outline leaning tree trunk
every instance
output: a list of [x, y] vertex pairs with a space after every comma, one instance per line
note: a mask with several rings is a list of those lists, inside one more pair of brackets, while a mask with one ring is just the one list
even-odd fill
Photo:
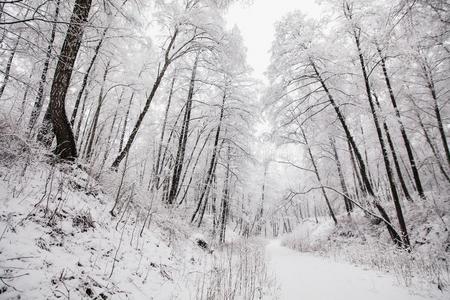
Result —
[[387, 72], [385, 57], [382, 53], [381, 49], [377, 45], [377, 50], [381, 59], [381, 64], [386, 84], [389, 94], [392, 105], [394, 108], [397, 119], [399, 124], [402, 137], [407, 153], [411, 169], [413, 173], [414, 180], [416, 187], [418, 193], [420, 197], [425, 198], [424, 192], [413, 152], [411, 144], [405, 130], [397, 104], [393, 90], [391, 85], [390, 78]]
[[[158, 173], [161, 177], [164, 169], [171, 170], [171, 167], [167, 167], [169, 163], [174, 158], [171, 156], [170, 149], [169, 145], [170, 146], [175, 135], [178, 122], [180, 119], [185, 109], [185, 105], [183, 105], [183, 106], [180, 110], [175, 121], [172, 126], [172, 128], [165, 144], [164, 151], [161, 158], [160, 167]], [[158, 191], [159, 190], [161, 186], [161, 184], [157, 186]]]
[[173, 204], [175, 200], [177, 193], [179, 185], [180, 178], [182, 171], [186, 149], [188, 135], [191, 118], [192, 104], [198, 63], [199, 55], [197, 54], [192, 70], [186, 106], [181, 132], [178, 143], [177, 156], [176, 154], [175, 162], [172, 179], [171, 187], [169, 192], [168, 201], [167, 201], [169, 205]]
[[154, 169], [155, 181], [153, 186], [158, 188], [160, 177], [159, 179], [160, 174], [159, 173], [161, 161], [162, 150], [165, 134], [167, 123], [168, 116], [173, 95], [174, 90], [174, 86], [176, 78], [174, 74], [171, 83], [168, 100], [166, 107], [165, 112], [160, 138], [157, 155], [156, 157], [156, 161]]
[[222, 100], [222, 102], [218, 126], [217, 126], [215, 138], [214, 140], [213, 151], [206, 178], [204, 183], [202, 189], [197, 205], [196, 209], [193, 214], [191, 218], [191, 222], [194, 221], [202, 205], [203, 199], [208, 197], [207, 192], [209, 187], [211, 183], [217, 161], [217, 157], [220, 150], [219, 142], [223, 118], [226, 99], [227, 96], [225, 91]]
[[329, 210], [329, 214], [333, 220], [336, 225], [338, 222], [334, 212], [327, 194], [324, 187], [316, 162], [312, 153], [312, 151], [308, 142], [308, 140], [304, 131], [303, 128], [300, 128], [305, 144], [307, 148], [310, 159], [313, 166], [314, 171], [319, 184], [328, 209]]
[[440, 111], [434, 80], [431, 71], [425, 66], [423, 66], [423, 68], [427, 82], [427, 86], [432, 97], [433, 101], [433, 106], [438, 127], [440, 135], [448, 165], [450, 168], [450, 152], [445, 132]]
[[316, 76], [334, 109], [339, 120], [344, 130], [347, 139], [352, 148], [357, 160], [360, 171], [362, 181], [367, 191], [371, 196], [375, 196], [372, 186], [369, 179], [364, 161], [362, 156], [351, 133], [347, 124], [345, 118], [330, 91], [329, 90], [316, 65], [312, 60], [310, 65], [312, 66]]
[[349, 195], [342, 168], [341, 164], [336, 147], [335, 140], [332, 138], [330, 138], [330, 143], [332, 147], [334, 157], [338, 173], [340, 183], [343, 195], [345, 207], [347, 214], [350, 215], [353, 209], [352, 204], [349, 200], [348, 202]]
[[185, 200], [191, 186], [191, 184], [195, 175], [195, 172], [198, 165], [199, 160], [202, 154], [209, 139], [211, 132], [209, 132], [205, 139], [205, 140], [197, 155], [197, 157], [192, 168], [190, 177], [185, 190], [184, 191], [180, 201], [179, 201], [178, 205], [181, 205], [184, 201]]
[[169, 56], [178, 34], [178, 30], [177, 28], [172, 36], [170, 41], [165, 52], [165, 56], [164, 63], [161, 69], [158, 73], [149, 95], [146, 100], [144, 107], [140, 114], [126, 143], [124, 149], [122, 149], [112, 164], [111, 169], [117, 169], [119, 165], [126, 155], [129, 152], [138, 132], [154, 98], [164, 76], [168, 68], [172, 62], [172, 60]]
[[88, 83], [88, 88], [85, 93], [81, 107], [80, 116], [78, 119], [77, 125], [75, 131], [75, 141], [78, 145], [80, 134], [81, 126], [85, 117], [86, 102], [89, 95], [90, 88], [93, 81], [93, 79], [91, 78]]
[[[362, 52], [360, 44], [359, 34], [354, 29], [353, 35], [358, 53], [359, 60], [364, 81], [366, 93], [377, 134], [382, 153], [383, 158], [390, 188], [393, 199], [398, 221], [400, 226], [401, 238], [402, 238], [403, 246], [408, 249], [410, 248], [410, 243], [404, 218], [397, 190], [395, 184], [389, 159], [378, 118], [375, 108], [374, 102], [372, 98], [371, 88], [369, 82], [369, 78], [366, 70], [366, 66], [364, 58]], [[352, 18], [351, 13], [348, 16], [351, 21]]]
[[402, 240], [395, 229], [392, 225], [389, 217], [383, 207], [378, 202], [375, 198], [376, 198], [375, 194], [368, 178], [365, 165], [362, 157], [360, 153], [353, 137], [346, 123], [345, 118], [331, 93], [326, 84], [326, 83], [321, 76], [317, 67], [313, 61], [311, 61], [311, 65], [319, 82], [321, 85], [334, 109], [347, 137], [348, 142], [352, 149], [358, 163], [359, 170], [362, 178], [362, 181], [367, 192], [372, 198], [372, 204], [376, 207], [380, 214], [379, 219], [384, 222], [391, 237], [394, 243], [398, 245], [402, 245]]
[[[407, 188], [406, 183], [403, 177], [403, 171], [402, 173], [396, 150], [395, 149], [394, 143], [391, 137], [391, 136], [386, 120], [383, 120], [383, 126], [391, 153], [394, 163], [395, 168], [399, 179], [400, 184], [404, 194], [408, 201], [413, 201]], [[377, 95], [374, 92], [373, 95], [377, 106], [380, 111], [381, 111], [381, 106], [378, 99]]]
[[104, 72], [101, 86], [96, 110], [91, 128], [91, 132], [86, 152], [86, 158], [89, 160], [91, 157], [93, 149], [93, 143], [95, 139], [95, 135], [97, 130], [97, 126], [100, 114], [104, 99], [104, 91], [107, 75], [109, 71], [109, 67], [110, 61], [108, 61]]
[[94, 51], [94, 54], [90, 61], [89, 65], [83, 78], [83, 80], [79, 91], [75, 102], [74, 109], [71, 116], [70, 122], [71, 126], [74, 126], [75, 121], [78, 111], [82, 96], [86, 88], [90, 74], [92, 70], [99, 52], [109, 27], [105, 27], [103, 31], [100, 39]]
[[38, 119], [42, 109], [43, 103], [45, 85], [46, 85], [48, 71], [50, 65], [54, 41], [56, 36], [57, 22], [59, 14], [60, 0], [57, 0], [56, 5], [55, 12], [53, 20], [54, 21], [50, 38], [47, 48], [46, 57], [42, 71], [37, 94], [36, 98], [29, 121], [28, 127], [29, 129], [29, 136], [31, 136], [31, 133]]
[[441, 161], [441, 157], [440, 157], [432, 140], [419, 114], [419, 113], [416, 112], [419, 123], [424, 134], [426, 140], [433, 154], [436, 159], [436, 161], [441, 172], [448, 182], [450, 182], [450, 177], [446, 170], [445, 169]]
[[51, 118], [53, 129], [57, 142], [55, 152], [61, 159], [72, 159], [77, 157], [77, 151], [73, 133], [65, 111], [65, 101], [71, 78], [75, 61], [81, 44], [84, 31], [84, 25], [86, 24], [92, 2], [92, 0], [76, 0], [74, 6], [69, 26], [59, 57], [54, 76], [50, 94], [50, 104]]
[[363, 183], [359, 172], [359, 168], [357, 166], [354, 155], [354, 152], [351, 145], [347, 139], [348, 152], [349, 152], [350, 159], [353, 171], [354, 183], [355, 192], [359, 197], [359, 192], [357, 191], [361, 191], [363, 197], [367, 195], [367, 191], [364, 184]]
[[135, 93], [135, 91], [133, 91], [130, 97], [127, 109], [125, 116], [123, 125], [119, 145], [119, 153], [122, 152], [124, 141], [126, 131], [131, 108]]
[[0, 87], [0, 100], [2, 97], [4, 92], [9, 81], [10, 73], [13, 61], [17, 51], [17, 48], [21, 39], [21, 33], [20, 33], [14, 44], [12, 50], [11, 48], [11, 53], [8, 59], [5, 71], [3, 71], [4, 75], [4, 77], [2, 85]]

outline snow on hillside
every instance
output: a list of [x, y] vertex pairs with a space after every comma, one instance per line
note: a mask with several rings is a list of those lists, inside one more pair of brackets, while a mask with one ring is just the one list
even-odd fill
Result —
[[[102, 186], [77, 166], [70, 164], [59, 164], [29, 148], [23, 157], [16, 156], [14, 151], [9, 152], [11, 156], [1, 161], [0, 172], [0, 298], [5, 299], [209, 299], [231, 299], [225, 293], [232, 293], [238, 299], [252, 299], [265, 293], [267, 276], [264, 270], [264, 255], [258, 252], [259, 248], [237, 243], [229, 245], [221, 251], [199, 248], [198, 237], [203, 235], [190, 227], [176, 211], [169, 212], [160, 206], [150, 204], [146, 197], [137, 196], [133, 203], [120, 203], [131, 207], [114, 217], [110, 213], [116, 195], [112, 191], [118, 188], [113, 175], [109, 175], [109, 185]], [[243, 268], [239, 263], [244, 257], [249, 263]]]

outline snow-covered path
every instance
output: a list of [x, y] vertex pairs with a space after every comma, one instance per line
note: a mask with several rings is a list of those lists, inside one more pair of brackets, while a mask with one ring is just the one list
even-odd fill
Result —
[[407, 288], [397, 285], [394, 278], [374, 271], [369, 271], [358, 268], [348, 264], [338, 263], [326, 258], [317, 257], [307, 254], [294, 251], [285, 247], [282, 247], [278, 241], [273, 241], [266, 247], [269, 264], [269, 271], [275, 275], [277, 283], [281, 287], [280, 296], [280, 300], [373, 300], [406, 300], [445, 299], [446, 296], [437, 294], [433, 297], [414, 294]]

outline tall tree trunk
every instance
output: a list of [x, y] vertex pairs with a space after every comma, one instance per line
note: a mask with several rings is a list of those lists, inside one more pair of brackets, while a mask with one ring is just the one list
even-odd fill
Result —
[[352, 211], [352, 204], [349, 200], [348, 202], [349, 195], [344, 175], [341, 164], [336, 147], [335, 140], [332, 138], [330, 138], [330, 143], [332, 148], [335, 161], [338, 173], [340, 183], [343, 195], [345, 207], [347, 214], [350, 215]]
[[[369, 103], [370, 108], [377, 134], [382, 153], [383, 158], [391, 192], [393, 199], [396, 211], [397, 217], [400, 227], [401, 236], [404, 248], [410, 249], [410, 244], [407, 229], [402, 210], [394, 179], [392, 173], [392, 171], [387, 151], [384, 141], [378, 118], [373, 100], [370, 86], [369, 82], [369, 78], [366, 70], [366, 66], [362, 52], [360, 44], [359, 34], [354, 29], [353, 35], [358, 53], [359, 60], [365, 85], [367, 99]], [[351, 11], [347, 15], [350, 21], [352, 19]]]
[[322, 87], [334, 109], [343, 128], [350, 146], [355, 154], [362, 179], [362, 183], [363, 182], [368, 194], [372, 197], [372, 204], [376, 207], [380, 214], [379, 219], [384, 222], [391, 237], [393, 241], [396, 245], [402, 245], [402, 240], [395, 229], [392, 225], [389, 217], [384, 209], [379, 202], [375, 199], [376, 197], [369, 180], [367, 175], [366, 168], [364, 162], [351, 133], [346, 123], [345, 119], [327, 86], [325, 82], [322, 78], [315, 63], [311, 60], [311, 65], [313, 68], [317, 78]]
[[316, 76], [327, 96], [334, 109], [339, 120], [344, 130], [347, 139], [352, 148], [358, 162], [359, 167], [362, 180], [367, 191], [371, 196], [375, 196], [374, 192], [367, 173], [366, 167], [361, 154], [352, 135], [346, 122], [345, 118], [340, 109], [329, 90], [318, 69], [315, 63], [311, 60], [311, 65], [313, 68]]
[[150, 93], [146, 100], [144, 107], [139, 116], [133, 128], [125, 146], [114, 161], [112, 165], [112, 169], [117, 169], [120, 163], [129, 151], [135, 139], [139, 129], [149, 109], [151, 103], [154, 98], [162, 80], [168, 68], [172, 61], [169, 57], [170, 52], [175, 42], [176, 38], [178, 34], [178, 30], [177, 28], [172, 36], [168, 46], [165, 53], [165, 58], [163, 66], [160, 71], [158, 71], [157, 77], [153, 85]]
[[115, 110], [112, 122], [109, 133], [107, 139], [104, 153], [100, 169], [100, 173], [102, 172], [107, 159], [111, 149], [111, 144], [114, 128], [117, 120], [118, 108], [119, 107], [122, 100], [123, 94], [123, 89], [118, 100], [118, 104]]
[[312, 151], [309, 143], [303, 128], [300, 127], [301, 132], [311, 161], [317, 179], [319, 184], [329, 212], [330, 217], [332, 218], [335, 224], [339, 223], [338, 222], [334, 212], [327, 194], [324, 187], [316, 162], [312, 153]]
[[60, 0], [57, 0], [55, 10], [53, 21], [54, 22], [52, 28], [50, 39], [47, 46], [46, 57], [42, 71], [37, 94], [36, 98], [29, 121], [28, 127], [29, 131], [29, 136], [31, 136], [31, 132], [36, 124], [38, 118], [42, 110], [45, 86], [47, 81], [47, 76], [52, 56], [53, 44], [56, 36], [57, 22], [59, 16], [60, 4]]
[[207, 193], [212, 179], [217, 161], [217, 157], [220, 150], [219, 142], [221, 130], [222, 123], [224, 115], [225, 104], [227, 97], [226, 91], [224, 91], [219, 119], [219, 122], [217, 127], [213, 146], [213, 150], [206, 178], [204, 183], [202, 189], [197, 205], [196, 209], [193, 214], [191, 218], [191, 222], [194, 221], [201, 207], [202, 203], [205, 197], [205, 202], [208, 197]]
[[125, 136], [127, 128], [128, 121], [131, 107], [134, 98], [135, 92], [136, 91], [133, 91], [130, 97], [127, 110], [125, 116], [122, 131], [119, 144], [119, 153], [122, 152], [124, 141]]
[[432, 140], [419, 114], [419, 113], [416, 112], [417, 118], [418, 120], [427, 142], [433, 154], [436, 159], [436, 161], [441, 172], [447, 180], [448, 181], [450, 182], [450, 177], [448, 173], [446, 171], [441, 161], [441, 157], [440, 157]]
[[438, 128], [440, 134], [441, 140], [449, 168], [450, 166], [450, 152], [446, 136], [445, 131], [442, 120], [436, 91], [434, 81], [431, 70], [424, 64], [422, 67], [427, 81], [427, 86], [432, 97], [433, 101], [433, 108], [435, 113], [435, 117], [437, 122]]
[[13, 61], [17, 51], [17, 48], [21, 39], [21, 33], [22, 35], [21, 31], [20, 33], [16, 40], [14, 44], [7, 62], [6, 69], [5, 67], [3, 82], [1, 86], [0, 87], [0, 100], [2, 97], [4, 92], [9, 81], [10, 73]]
[[354, 152], [350, 143], [347, 138], [348, 151], [349, 153], [353, 171], [354, 181], [355, 192], [359, 195], [358, 190], [360, 190], [364, 197], [368, 194], [366, 188], [361, 179], [359, 171], [359, 168], [356, 163], [354, 155]]
[[191, 172], [190, 178], [187, 185], [186, 189], [185, 189], [182, 197], [178, 204], [179, 205], [181, 205], [185, 199], [189, 190], [193, 179], [195, 174], [196, 169], [198, 165], [199, 160], [202, 154], [209, 139], [211, 132], [209, 132], [201, 148], [200, 149], [198, 154]]
[[221, 243], [225, 243], [226, 232], [226, 228], [228, 220], [229, 210], [229, 192], [230, 170], [230, 147], [228, 144], [227, 151], [227, 161], [225, 177], [224, 181], [224, 185], [221, 204], [221, 214], [219, 238], [219, 242]]
[[186, 106], [181, 132], [179, 137], [178, 146], [173, 173], [171, 186], [168, 199], [168, 204], [171, 205], [174, 203], [177, 193], [179, 185], [179, 182], [182, 171], [188, 136], [191, 118], [192, 104], [193, 97], [198, 63], [199, 55], [197, 54], [192, 70]]
[[[391, 154], [393, 158], [394, 164], [399, 180], [402, 189], [404, 194], [408, 201], [413, 201], [410, 195], [403, 177], [403, 173], [400, 166], [398, 158], [393, 141], [391, 137], [389, 129], [387, 124], [385, 120], [383, 120], [383, 126], [391, 153]], [[373, 95], [377, 106], [380, 111], [381, 111], [381, 106], [378, 99], [377, 95], [374, 92]]]
[[[185, 115], [183, 113], [185, 109], [186, 105], [186, 103], [180, 110], [174, 123], [171, 130], [168, 138], [165, 145], [164, 150], [164, 151], [160, 160], [160, 168], [158, 172], [161, 176], [163, 170], [167, 165], [168, 164], [167, 160], [167, 156], [169, 152], [170, 145], [175, 135], [177, 126], [178, 123], [181, 118], [181, 115]], [[157, 186], [158, 190], [161, 186]], [[171, 156], [169, 160], [173, 159]], [[169, 169], [169, 170], [172, 168], [166, 168]]]
[[216, 160], [214, 164], [212, 174], [212, 178], [210, 183], [207, 187], [206, 193], [205, 194], [204, 201], [198, 201], [198, 203], [201, 203], [201, 208], [198, 215], [198, 219], [197, 226], [200, 227], [202, 223], [207, 205], [208, 204], [209, 196], [211, 190], [213, 186], [213, 179], [215, 179], [218, 160]]
[[70, 123], [72, 127], [74, 125], [77, 114], [82, 97], [83, 94], [87, 85], [87, 84], [89, 77], [94, 65], [99, 52], [102, 45], [107, 32], [109, 28], [109, 26], [103, 29], [102, 34], [98, 43], [95, 49], [94, 54], [90, 61], [89, 65], [84, 76], [83, 75], [83, 80], [79, 91], [75, 102], [74, 109], [71, 116]]
[[63, 159], [72, 159], [77, 157], [77, 151], [72, 130], [65, 111], [65, 104], [66, 96], [69, 86], [74, 64], [81, 44], [84, 31], [84, 25], [86, 24], [92, 2], [92, 0], [76, 0], [67, 33], [59, 56], [54, 76], [50, 94], [50, 103], [51, 117], [53, 129], [57, 142], [55, 153]]
[[80, 113], [80, 118], [79, 116], [75, 132], [75, 141], [78, 145], [79, 143], [79, 138], [80, 134], [81, 126], [85, 117], [84, 114], [85, 114], [86, 104], [87, 99], [89, 95], [90, 87], [92, 83], [93, 80], [91, 78], [88, 83], [88, 88], [85, 93], [84, 96]]
[[175, 81], [176, 79], [175, 74], [174, 76], [171, 83], [168, 100], [166, 107], [165, 112], [160, 138], [158, 149], [154, 171], [155, 175], [155, 182], [154, 186], [158, 187], [159, 185], [160, 168], [162, 151], [163, 143], [164, 140], [167, 123], [168, 116], [170, 108], [172, 98], [173, 94]]
[[397, 104], [390, 80], [387, 70], [385, 57], [382, 53], [381, 49], [377, 46], [377, 50], [379, 54], [381, 60], [381, 64], [386, 84], [389, 94], [391, 102], [396, 114], [397, 120], [399, 122], [400, 130], [402, 137], [407, 153], [411, 169], [412, 170], [415, 184], [419, 196], [425, 199], [424, 191], [422, 185], [420, 177], [415, 160], [412, 147], [408, 137], [405, 130]]
[[109, 72], [110, 68], [109, 69], [110, 61], [108, 61], [102, 78], [102, 82], [99, 95], [98, 97], [98, 101], [96, 110], [91, 128], [91, 133], [89, 139], [86, 153], [86, 157], [88, 160], [91, 158], [93, 147], [93, 143], [95, 139], [96, 129], [97, 131], [97, 126], [100, 114], [104, 99], [104, 90], [108, 72]]
[[262, 221], [264, 214], [265, 191], [266, 187], [266, 180], [268, 168], [268, 163], [265, 163], [264, 166], [263, 182], [261, 190], [261, 201], [260, 206], [257, 213], [255, 217], [256, 228], [255, 233], [259, 235], [261, 233], [262, 229]]
[[179, 186], [175, 199], [177, 199], [179, 194], [180, 193], [183, 186], [184, 182], [186, 178], [187, 173], [191, 164], [194, 154], [198, 146], [198, 144], [203, 133], [203, 131], [200, 131], [198, 134], [195, 142], [191, 152], [187, 160], [187, 163], [183, 175], [179, 184]]

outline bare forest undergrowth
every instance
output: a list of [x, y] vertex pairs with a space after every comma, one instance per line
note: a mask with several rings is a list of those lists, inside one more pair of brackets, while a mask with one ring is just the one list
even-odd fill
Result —
[[339, 225], [335, 226], [328, 220], [321, 218], [317, 223], [313, 219], [305, 220], [296, 230], [282, 237], [283, 245], [301, 252], [309, 252], [333, 258], [338, 261], [343, 261], [383, 272], [394, 274], [398, 283], [404, 286], [422, 286], [428, 289], [436, 289], [447, 292], [450, 288], [450, 237], [446, 225], [449, 221], [449, 203], [444, 201], [440, 207], [430, 206], [423, 202], [418, 201], [412, 208], [404, 213], [411, 222], [409, 230], [413, 247], [411, 252], [400, 249], [391, 244], [389, 238], [382, 225], [375, 223], [362, 213], [355, 213], [350, 217], [343, 215], [339, 217]]
[[[303, 269], [293, 270], [289, 260], [310, 266], [308, 272], [326, 269], [329, 259], [316, 260], [278, 244], [280, 238], [290, 248], [332, 256], [372, 270], [360, 283], [359, 293], [348, 296], [359, 299], [369, 293], [375, 269], [394, 274], [400, 284], [407, 286], [425, 285], [443, 293], [449, 291], [450, 157], [450, 76], [450, 2], [443, 0], [289, 0], [292, 6], [273, 0], [0, 0], [0, 297], [14, 298], [171, 299], [274, 299], [276, 292], [293, 292], [286, 297], [296, 299], [300, 285], [291, 278], [290, 270], [301, 277]], [[319, 272], [302, 278], [312, 294], [318, 282], [347, 299], [331, 276], [322, 284]], [[408, 296], [406, 290], [392, 286], [393, 277], [386, 275], [381, 285], [388, 294]], [[334, 269], [358, 280], [359, 271], [335, 262]], [[269, 248], [284, 267], [276, 269], [265, 258]], [[290, 286], [283, 291], [270, 273], [270, 268]], [[265, 247], [259, 239], [263, 237], [271, 240]]]
[[18, 137], [2, 133], [0, 140], [1, 148], [0, 175], [1, 199], [3, 206], [0, 217], [1, 230], [0, 241], [0, 260], [1, 296], [10, 299], [58, 298], [63, 299], [141, 299], [261, 299], [276, 292], [273, 280], [267, 273], [263, 246], [257, 242], [246, 240], [231, 242], [221, 246], [216, 242], [201, 244], [204, 239], [197, 227], [190, 226], [182, 211], [168, 210], [163, 206], [150, 204], [144, 192], [134, 187], [134, 195], [130, 198], [133, 183], [123, 183], [124, 194], [120, 196], [115, 217], [110, 212], [116, 198], [119, 175], [110, 174], [103, 185], [77, 166], [72, 164], [58, 163], [53, 156], [41, 155], [40, 149], [26, 143]]

